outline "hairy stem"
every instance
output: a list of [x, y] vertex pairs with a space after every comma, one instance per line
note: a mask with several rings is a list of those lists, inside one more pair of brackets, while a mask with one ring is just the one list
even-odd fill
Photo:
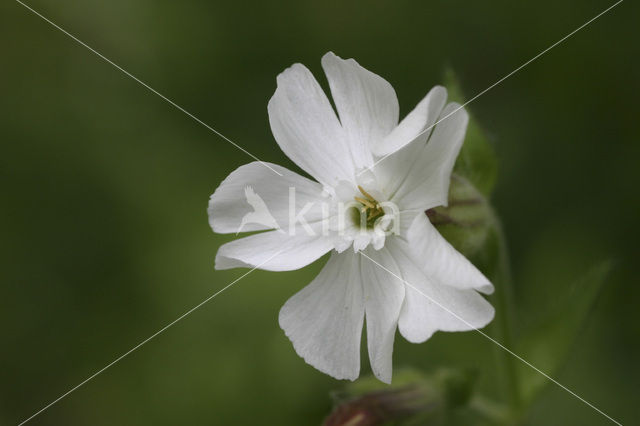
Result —
[[[494, 227], [497, 239], [498, 251], [494, 273], [494, 282], [496, 286], [496, 291], [495, 295], [497, 308], [496, 323], [500, 335], [501, 343], [507, 348], [513, 351], [513, 313], [511, 308], [512, 304], [512, 281], [508, 249], [506, 239], [502, 225], [494, 211], [493, 216]], [[514, 415], [517, 417], [521, 411], [522, 407], [522, 400], [521, 389], [516, 360], [511, 354], [501, 349], [502, 359], [501, 365], [503, 366], [506, 380], [507, 398]]]

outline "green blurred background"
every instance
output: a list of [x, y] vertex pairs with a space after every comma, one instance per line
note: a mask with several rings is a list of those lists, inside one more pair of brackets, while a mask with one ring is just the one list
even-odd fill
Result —
[[[214, 235], [207, 224], [207, 199], [224, 177], [251, 159], [18, 4], [8, 0], [0, 6], [1, 79], [0, 212], [0, 425], [18, 423], [246, 271], [213, 271], [216, 248], [233, 237]], [[640, 385], [640, 289], [637, 269], [640, 233], [638, 114], [640, 40], [637, 31], [638, 5], [627, 1], [468, 106], [493, 140], [501, 169], [493, 201], [504, 222], [513, 260], [516, 330], [525, 327], [593, 263], [612, 258], [614, 266], [557, 379], [625, 425], [638, 422]], [[446, 65], [455, 70], [466, 95], [470, 98], [613, 3], [605, 1], [467, 2], [364, 2], [70, 1], [30, 0], [28, 4], [266, 162], [293, 167], [271, 137], [266, 110], [278, 73], [294, 62], [302, 62], [321, 78], [320, 58], [327, 50], [352, 58], [389, 80], [397, 91], [403, 116], [441, 79]], [[299, 271], [281, 273], [255, 272], [33, 420], [33, 425], [196, 424], [318, 424], [331, 408], [330, 391], [343, 385], [303, 363], [277, 324], [278, 311], [286, 299], [312, 279], [322, 261]], [[496, 349], [478, 333], [440, 333], [423, 345], [413, 345], [397, 337], [393, 363], [430, 371], [440, 366], [467, 366], [481, 370], [479, 386], [500, 398], [495, 382]], [[533, 407], [526, 424], [608, 424], [606, 419], [561, 389], [551, 386]]]

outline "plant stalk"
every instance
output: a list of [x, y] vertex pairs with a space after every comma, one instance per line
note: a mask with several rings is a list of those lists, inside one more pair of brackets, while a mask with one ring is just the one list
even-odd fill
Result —
[[[496, 306], [498, 314], [496, 319], [502, 345], [510, 350], [513, 350], [513, 312], [511, 308], [512, 304], [512, 280], [507, 242], [502, 225], [496, 214], [492, 211], [493, 223], [497, 239], [498, 251], [494, 273], [494, 282], [496, 286]], [[519, 418], [522, 408], [522, 397], [516, 357], [501, 348], [502, 358], [502, 364], [506, 380], [507, 399], [515, 418]]]

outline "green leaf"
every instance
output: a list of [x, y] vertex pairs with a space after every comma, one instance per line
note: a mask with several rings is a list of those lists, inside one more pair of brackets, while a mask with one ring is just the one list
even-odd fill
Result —
[[[563, 364], [593, 305], [611, 269], [611, 261], [605, 261], [594, 266], [580, 279], [574, 284], [569, 292], [563, 297], [558, 298], [556, 306], [535, 325], [521, 335], [517, 343], [515, 352], [522, 355], [525, 359], [547, 374], [553, 376]], [[520, 375], [522, 386], [522, 394], [526, 402], [531, 402], [550, 381], [543, 376], [526, 365], [521, 365]]]
[[[498, 163], [493, 147], [485, 132], [478, 123], [473, 114], [469, 113], [469, 122], [464, 143], [454, 166], [454, 172], [468, 179], [485, 197], [489, 196], [496, 182]], [[449, 102], [454, 101], [464, 105], [465, 100], [459, 83], [453, 71], [449, 69], [444, 72], [444, 84], [448, 91]], [[465, 107], [468, 112], [469, 107]]]

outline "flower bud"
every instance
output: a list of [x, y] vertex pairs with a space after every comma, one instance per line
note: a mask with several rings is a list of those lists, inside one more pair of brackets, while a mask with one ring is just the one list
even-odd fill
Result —
[[442, 369], [428, 375], [414, 370], [406, 369], [398, 372], [392, 385], [385, 385], [371, 377], [361, 379], [349, 385], [341, 392], [334, 394], [336, 405], [333, 411], [324, 421], [323, 426], [372, 426], [405, 421], [409, 424], [441, 424], [448, 411], [467, 404], [471, 398], [477, 374], [466, 370]]
[[484, 196], [466, 179], [456, 174], [452, 174], [450, 183], [448, 199], [448, 206], [441, 206], [430, 209], [425, 212], [430, 221], [447, 240], [459, 251], [467, 257], [472, 257], [484, 246], [489, 231], [493, 223], [493, 214], [488, 202]]

